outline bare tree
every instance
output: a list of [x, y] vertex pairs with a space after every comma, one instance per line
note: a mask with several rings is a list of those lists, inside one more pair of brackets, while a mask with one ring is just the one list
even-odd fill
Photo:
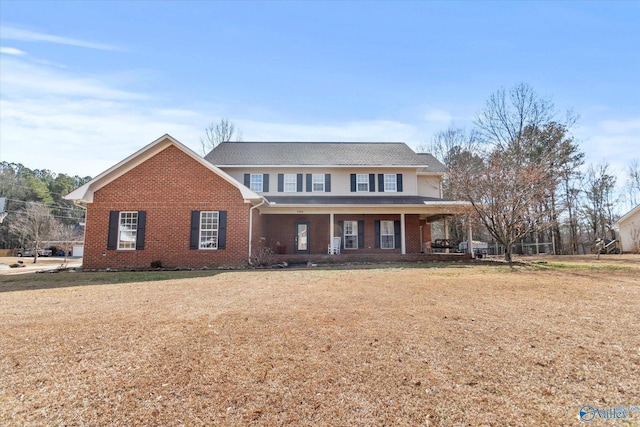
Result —
[[222, 118], [219, 123], [215, 124], [212, 122], [205, 130], [205, 136], [200, 138], [201, 146], [202, 144], [203, 155], [205, 155], [219, 144], [225, 142], [230, 142], [236, 134], [236, 141], [241, 141], [242, 137], [241, 132], [236, 130], [235, 124], [226, 118]]
[[72, 243], [81, 239], [82, 239], [82, 233], [79, 229], [75, 224], [65, 224], [59, 221], [56, 221], [54, 231], [53, 233], [56, 239], [62, 243], [62, 247], [64, 254], [64, 263], [67, 264], [67, 257], [72, 248]]
[[55, 220], [50, 211], [49, 207], [39, 203], [32, 202], [28, 202], [25, 208], [17, 213], [15, 218], [10, 225], [10, 232], [19, 237], [20, 241], [32, 245], [34, 253], [34, 263], [37, 263], [38, 254], [38, 250], [41, 249], [42, 242], [50, 237], [54, 231], [55, 225]]
[[617, 201], [614, 195], [617, 180], [615, 176], [611, 174], [607, 163], [602, 163], [595, 166], [591, 165], [587, 171], [585, 178], [585, 198], [582, 211], [589, 228], [589, 231], [593, 233], [590, 237], [595, 240], [597, 238], [605, 238], [608, 231], [614, 240], [616, 238], [611, 227], [614, 221], [614, 215], [613, 210]]
[[640, 164], [637, 159], [633, 159], [629, 165], [627, 171], [627, 178], [625, 187], [629, 204], [629, 209], [631, 209], [639, 204], [640, 204]]

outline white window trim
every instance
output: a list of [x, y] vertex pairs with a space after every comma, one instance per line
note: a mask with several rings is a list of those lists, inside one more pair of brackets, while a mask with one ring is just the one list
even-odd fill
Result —
[[[369, 175], [367, 174], [357, 174], [356, 177], [356, 192], [369, 192]], [[366, 189], [361, 190], [360, 187], [361, 184], [364, 184], [366, 187]], [[361, 178], [363, 178], [363, 182], [361, 182]]]
[[[119, 211], [118, 235], [117, 248], [119, 250], [136, 250], [137, 235], [138, 223], [138, 211]], [[127, 216], [131, 214], [131, 218], [135, 218], [135, 225], [132, 229], [123, 227], [123, 216]], [[133, 237], [133, 242], [131, 247], [123, 247], [122, 245], [125, 240], [121, 238], [123, 233], [130, 233]]]
[[[323, 174], [312, 174], [312, 192], [325, 192], [325, 175]], [[320, 185], [321, 187], [320, 189], [316, 189], [316, 185]]]
[[[344, 227], [343, 235], [344, 243], [344, 249], [349, 250], [353, 250], [358, 249], [358, 221], [344, 221], [343, 227]], [[347, 237], [351, 237], [351, 236], [355, 237], [354, 241], [356, 246], [352, 247], [347, 247]], [[351, 234], [347, 234], [347, 226], [348, 222], [352, 224], [352, 227]]]
[[[201, 250], [218, 250], [219, 226], [219, 211], [201, 211], [199, 221], [198, 248]], [[203, 228], [203, 221], [204, 215], [215, 214], [216, 216], [216, 228]], [[211, 232], [212, 234], [210, 239], [212, 244], [208, 247], [206, 241], [203, 241], [203, 232]]]
[[[395, 249], [395, 230], [394, 221], [386, 220], [381, 220], [380, 223], [380, 248], [383, 249]], [[383, 243], [384, 241], [383, 237], [384, 238], [386, 236], [391, 236], [391, 246], [389, 247], [385, 247]], [[390, 223], [391, 225], [391, 233], [388, 233], [388, 229], [386, 233], [385, 234], [385, 229], [384, 224], [386, 223]]]
[[[284, 174], [283, 188], [283, 192], [297, 192], [297, 174]], [[287, 189], [287, 185], [292, 186], [293, 189]]]
[[263, 190], [263, 175], [261, 174], [250, 174], [250, 189], [255, 192], [262, 192]]
[[397, 174], [384, 174], [384, 192], [397, 192]]

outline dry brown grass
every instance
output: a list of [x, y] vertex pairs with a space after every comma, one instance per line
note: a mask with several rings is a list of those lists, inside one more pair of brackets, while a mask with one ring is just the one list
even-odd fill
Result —
[[[375, 426], [582, 425], [577, 413], [583, 404], [605, 407], [640, 405], [640, 297], [640, 262], [622, 265], [576, 266], [494, 267], [396, 268], [227, 272], [211, 276], [148, 282], [45, 288], [4, 292], [0, 278], [0, 425], [148, 425]], [[639, 412], [626, 421], [638, 426]], [[597, 425], [617, 425], [621, 422], [609, 420]]]

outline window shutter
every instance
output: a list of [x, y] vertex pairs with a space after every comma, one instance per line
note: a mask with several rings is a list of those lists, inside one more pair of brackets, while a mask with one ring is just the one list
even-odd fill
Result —
[[341, 246], [343, 250], [344, 248], [344, 237], [343, 233], [344, 225], [344, 221], [339, 221], [337, 222], [338, 232], [338, 236], [341, 237]]
[[331, 174], [325, 174], [325, 192], [331, 192]]
[[250, 174], [245, 173], [244, 176], [244, 185], [249, 188], [250, 186]]
[[403, 178], [402, 174], [398, 174], [396, 175], [397, 179], [397, 192], [403, 192]]
[[364, 220], [360, 220], [357, 222], [358, 226], [358, 248], [362, 249], [363, 247], [364, 249]]
[[351, 188], [351, 192], [356, 192], [356, 174], [350, 174], [350, 180]]
[[374, 221], [375, 239], [375, 248], [379, 249], [381, 246], [381, 225], [380, 220], [376, 220]]
[[279, 192], [283, 192], [284, 190], [284, 174], [279, 173], [277, 179], [278, 183], [277, 184], [277, 191]]
[[375, 174], [369, 174], [369, 191], [371, 192], [375, 192]]
[[136, 237], [136, 250], [144, 250], [145, 240], [146, 216], [146, 211], [138, 211], [138, 221]]
[[306, 174], [306, 191], [308, 192], [312, 192], [312, 175], [310, 174]]
[[384, 174], [378, 174], [378, 191], [380, 192], [384, 192]]
[[200, 212], [195, 210], [191, 212], [190, 236], [190, 249], [198, 249], [199, 245], [199, 232]]
[[115, 250], [117, 247], [117, 239], [119, 220], [119, 211], [110, 211], [109, 216], [108, 235], [107, 250]]
[[303, 174], [297, 174], [297, 192], [302, 192], [303, 190]]
[[227, 211], [219, 211], [218, 224], [218, 249], [226, 249], [226, 243], [227, 221]]
[[394, 221], [394, 232], [395, 248], [401, 248], [401, 225], [400, 221]]
[[263, 192], [269, 192], [269, 174], [263, 174]]

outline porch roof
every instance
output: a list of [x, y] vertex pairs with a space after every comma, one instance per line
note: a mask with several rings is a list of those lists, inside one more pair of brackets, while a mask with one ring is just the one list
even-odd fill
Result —
[[345, 206], [358, 205], [395, 206], [399, 205], [422, 206], [444, 202], [448, 204], [454, 202], [453, 200], [443, 199], [431, 197], [417, 196], [270, 196], [266, 198], [269, 205], [308, 206], [312, 205], [317, 206]]

